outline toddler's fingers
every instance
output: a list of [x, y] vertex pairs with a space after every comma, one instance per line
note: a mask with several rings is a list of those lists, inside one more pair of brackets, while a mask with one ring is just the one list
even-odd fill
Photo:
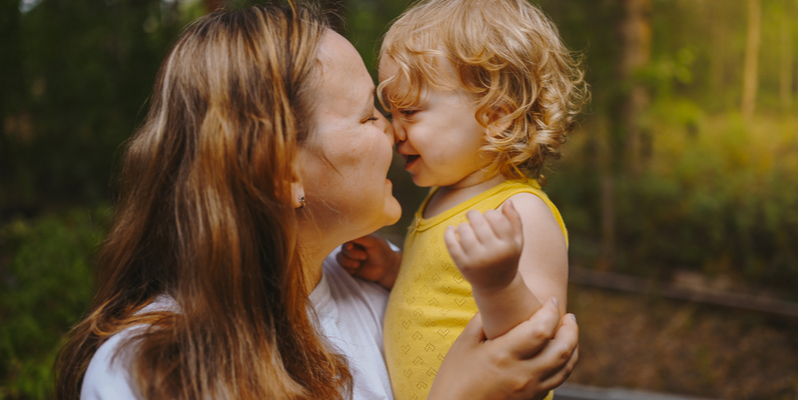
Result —
[[521, 239], [523, 236], [523, 224], [520, 215], [511, 200], [505, 202], [501, 208], [502, 213], [507, 217], [510, 224], [515, 235]]
[[[474, 210], [469, 210], [466, 215], [474, 235], [479, 243], [488, 243], [494, 240], [496, 237], [492, 228], [489, 224], [484, 215], [479, 212]], [[461, 234], [461, 226], [459, 226], [459, 234]], [[464, 243], [464, 239], [462, 236], [462, 243]]]
[[477, 237], [475, 231], [470, 223], [460, 223], [455, 229], [455, 233], [458, 233], [458, 238], [462, 248], [463, 248], [466, 254], [481, 246], [481, 241]]
[[368, 254], [363, 246], [359, 244], [354, 241], [349, 241], [342, 245], [341, 249], [341, 253], [350, 258], [356, 260], [365, 260], [368, 258]]
[[352, 240], [351, 242], [364, 248], [364, 249], [368, 249], [381, 246], [385, 246], [388, 247], [388, 244], [385, 239], [375, 234], [371, 234]]
[[360, 261], [354, 259], [347, 256], [344, 252], [339, 252], [336, 256], [337, 261], [340, 265], [351, 273], [360, 267]]
[[348, 250], [344, 250], [339, 254], [343, 254], [347, 257], [356, 260], [360, 260], [362, 261], [368, 259], [368, 253], [361, 246], [355, 245]]
[[456, 235], [456, 229], [452, 225], [447, 227], [445, 233], [444, 237], [446, 246], [451, 256], [456, 263], [456, 265], [461, 265], [462, 261], [466, 259], [466, 255]]
[[484, 216], [497, 238], [504, 239], [515, 239], [516, 231], [515, 233], [514, 228], [506, 215], [499, 210], [489, 210], [484, 215]]

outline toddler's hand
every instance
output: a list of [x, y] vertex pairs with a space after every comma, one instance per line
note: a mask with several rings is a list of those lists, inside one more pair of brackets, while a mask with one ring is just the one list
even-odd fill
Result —
[[511, 202], [507, 201], [499, 210], [490, 210], [483, 214], [474, 210], [468, 211], [467, 216], [469, 223], [462, 223], [457, 228], [452, 226], [448, 227], [445, 233], [445, 243], [456, 265], [467, 280], [475, 287], [483, 289], [501, 289], [510, 284], [517, 274], [519, 261], [523, 248], [523, 234], [521, 218]]
[[350, 274], [371, 282], [375, 282], [387, 289], [391, 289], [396, 279], [401, 259], [401, 253], [393, 251], [387, 241], [376, 234], [371, 234], [343, 244], [341, 252], [336, 257], [340, 265]]

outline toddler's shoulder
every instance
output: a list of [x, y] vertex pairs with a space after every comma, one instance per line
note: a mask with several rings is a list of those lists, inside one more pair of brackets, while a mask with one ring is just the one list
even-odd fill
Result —
[[552, 203], [545, 197], [543, 198], [536, 194], [529, 192], [525, 192], [515, 194], [509, 197], [505, 202], [511, 202], [524, 220], [529, 219], [549, 219], [555, 221], [551, 207]]
[[567, 231], [561, 215], [559, 211], [551, 201], [545, 196], [541, 197], [535, 193], [526, 192], [515, 194], [509, 197], [505, 202], [512, 202], [520, 217], [523, 222], [523, 229], [527, 237], [533, 235], [538, 238], [545, 237], [562, 242], [568, 243]]

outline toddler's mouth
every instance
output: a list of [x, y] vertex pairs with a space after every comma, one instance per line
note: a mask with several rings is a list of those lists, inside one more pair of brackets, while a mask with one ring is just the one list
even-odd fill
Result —
[[405, 168], [407, 169], [421, 156], [417, 155], [403, 155], [405, 159]]

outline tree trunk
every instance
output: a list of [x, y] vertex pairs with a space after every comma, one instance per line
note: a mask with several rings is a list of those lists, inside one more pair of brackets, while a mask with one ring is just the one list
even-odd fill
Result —
[[601, 192], [600, 196], [601, 208], [601, 256], [596, 268], [605, 271], [610, 270], [616, 258], [615, 233], [615, 211], [614, 178], [612, 148], [611, 144], [612, 140], [607, 119], [601, 117], [597, 128], [596, 137], [597, 170], [600, 176]]
[[751, 119], [755, 109], [756, 98], [758, 89], [758, 57], [760, 40], [761, 8], [760, 0], [748, 0], [748, 22], [744, 69], [743, 93], [742, 97], [741, 110], [743, 117], [747, 120]]
[[[597, 154], [598, 168], [601, 184], [601, 257], [597, 268], [607, 270], [613, 266], [616, 256], [616, 191], [617, 181], [621, 179], [637, 179], [643, 168], [643, 134], [640, 124], [640, 117], [648, 102], [648, 96], [646, 88], [636, 75], [650, 63], [652, 35], [651, 20], [652, 0], [624, 0], [622, 4], [624, 9], [623, 16], [618, 25], [621, 48], [618, 67], [619, 79], [622, 90], [618, 112], [612, 112], [613, 121], [605, 121], [599, 129]], [[618, 154], [622, 155], [622, 162], [616, 162], [614, 157]]]
[[648, 102], [647, 88], [636, 78], [636, 74], [649, 64], [651, 56], [652, 30], [651, 23], [652, 0], [624, 0], [625, 16], [621, 24], [622, 53], [620, 63], [620, 70], [623, 81], [628, 83], [628, 92], [621, 111], [621, 122], [624, 133], [624, 149], [627, 169], [634, 177], [638, 177], [642, 169], [642, 131], [639, 123], [639, 119]]

